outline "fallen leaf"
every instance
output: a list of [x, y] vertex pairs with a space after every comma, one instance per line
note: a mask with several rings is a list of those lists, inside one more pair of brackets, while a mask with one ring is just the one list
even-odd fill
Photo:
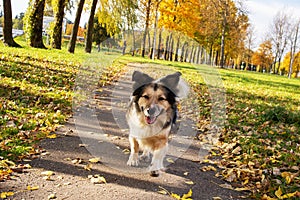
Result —
[[84, 169], [88, 171], [91, 171], [92, 167], [92, 164], [88, 163], [88, 164], [84, 166]]
[[47, 138], [53, 139], [57, 138], [57, 135], [55, 134], [50, 134], [52, 135], [48, 135]]
[[211, 166], [204, 166], [200, 169], [205, 172], [208, 171], [216, 171], [216, 168], [210, 165]]
[[55, 193], [48, 195], [48, 199], [56, 199], [57, 198]]
[[163, 190], [158, 190], [160, 191], [156, 191], [160, 194], [167, 195], [169, 193], [167, 191]]
[[89, 145], [87, 144], [79, 144], [79, 147], [87, 147]]
[[82, 160], [79, 158], [75, 159], [71, 161], [73, 164], [78, 164], [82, 163]]
[[53, 171], [44, 171], [40, 173], [42, 174], [40, 175], [47, 176], [51, 176], [55, 174]]
[[173, 193], [171, 193], [171, 197], [172, 197], [179, 200], [181, 199], [180, 195]]
[[183, 195], [181, 199], [183, 200], [184, 199], [190, 199], [191, 198], [193, 193], [191, 188], [188, 193], [184, 194]]
[[185, 183], [189, 185], [193, 185], [195, 183], [192, 181], [186, 181]]
[[174, 162], [171, 158], [167, 158], [166, 161], [170, 163], [174, 163]]
[[27, 186], [27, 190], [34, 191], [34, 190], [38, 190], [39, 188], [39, 186]]
[[14, 192], [1, 192], [0, 197], [2, 199], [6, 199], [6, 198], [14, 195]]
[[293, 177], [292, 173], [288, 172], [282, 172], [281, 175], [284, 179], [285, 177], [286, 184], [290, 184], [293, 178]]
[[261, 200], [275, 200], [277, 199], [267, 196], [269, 195], [264, 194]]
[[100, 158], [98, 157], [93, 158], [89, 159], [89, 162], [93, 163], [97, 163], [100, 162]]
[[187, 176], [189, 173], [190, 172], [184, 172], [183, 175]]
[[122, 152], [125, 154], [130, 154], [130, 150], [128, 149], [124, 149]]
[[219, 186], [226, 189], [230, 189], [233, 190], [234, 189], [230, 184], [224, 183], [226, 184], [220, 184]]
[[97, 175], [95, 175], [90, 178], [92, 183], [96, 184], [107, 183], [105, 178], [103, 176]]
[[275, 193], [275, 195], [280, 199], [282, 195], [282, 193], [283, 195], [280, 185], [278, 189]]
[[222, 198], [220, 197], [213, 197], [213, 200], [222, 200]]

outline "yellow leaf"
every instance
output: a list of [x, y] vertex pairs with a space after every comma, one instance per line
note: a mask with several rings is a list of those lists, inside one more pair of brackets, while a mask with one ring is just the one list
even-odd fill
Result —
[[100, 160], [100, 158], [98, 157], [93, 158], [89, 159], [89, 162], [94, 163], [98, 163]]
[[180, 195], [173, 193], [171, 193], [171, 197], [172, 197], [179, 200], [181, 199]]
[[190, 173], [188, 172], [187, 172], [182, 173], [186, 176]]
[[289, 172], [282, 172], [281, 175], [284, 179], [285, 178], [287, 184], [290, 184], [291, 180], [292, 182], [293, 175]]
[[130, 150], [128, 149], [124, 149], [122, 152], [125, 154], [129, 154], [130, 152]]
[[47, 138], [53, 139], [57, 138], [57, 135], [55, 134], [50, 134], [52, 135], [48, 135]]
[[92, 164], [88, 163], [90, 164], [85, 165], [84, 168], [85, 170], [90, 171], [91, 171], [92, 167]]
[[184, 194], [182, 197], [182, 199], [187, 199], [191, 197], [192, 197], [192, 193], [193, 195], [192, 190], [191, 188], [188, 193]]
[[107, 183], [105, 178], [103, 176], [97, 175], [95, 175], [91, 177], [91, 182], [95, 184]]
[[293, 197], [297, 195], [297, 191], [293, 193], [284, 194], [286, 195], [281, 196], [281, 199], [287, 199]]
[[269, 195], [264, 194], [261, 200], [275, 200], [277, 199], [267, 196]]
[[27, 190], [33, 191], [34, 190], [38, 190], [39, 188], [39, 186], [27, 186]]
[[174, 162], [171, 158], [167, 158], [166, 161], [170, 163], [174, 163]]
[[45, 171], [41, 172], [41, 175], [46, 176], [50, 176], [54, 175], [54, 172], [52, 171]]
[[275, 195], [280, 199], [282, 195], [282, 193], [283, 195], [280, 185], [278, 189], [275, 193]]
[[168, 194], [167, 191], [163, 190], [159, 190], [158, 193], [160, 194], [167, 195]]
[[10, 196], [13, 196], [15, 194], [12, 192], [1, 192], [0, 197], [2, 199], [4, 199]]
[[195, 183], [192, 181], [186, 181], [185, 183], [189, 185], [193, 185]]

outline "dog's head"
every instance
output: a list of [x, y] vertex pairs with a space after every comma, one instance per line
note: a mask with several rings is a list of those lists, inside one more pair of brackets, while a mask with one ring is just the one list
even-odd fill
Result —
[[179, 86], [181, 73], [177, 72], [157, 80], [155, 80], [151, 77], [146, 74], [142, 73], [138, 71], [133, 72], [132, 80], [134, 81], [133, 88], [134, 89], [133, 94], [134, 101], [136, 104], [136, 108], [139, 112], [143, 114], [144, 122], [149, 125], [153, 124], [159, 121], [163, 124], [165, 124], [167, 120], [172, 121], [173, 116], [176, 105], [176, 99], [181, 92]]

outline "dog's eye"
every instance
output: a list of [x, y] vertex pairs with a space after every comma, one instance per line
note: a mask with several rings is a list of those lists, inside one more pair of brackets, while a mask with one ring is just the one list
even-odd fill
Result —
[[162, 101], [167, 100], [163, 97], [159, 97], [158, 100], [160, 101]]
[[149, 98], [149, 96], [147, 95], [143, 95], [142, 97], [148, 100]]

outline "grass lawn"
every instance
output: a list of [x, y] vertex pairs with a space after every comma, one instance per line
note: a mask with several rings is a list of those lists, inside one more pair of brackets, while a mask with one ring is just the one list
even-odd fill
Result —
[[[207, 157], [206, 162], [216, 165], [221, 169], [216, 175], [232, 183], [237, 190], [250, 190], [256, 198], [271, 199], [297, 199], [300, 195], [300, 181], [299, 177], [300, 157], [300, 79], [290, 79], [274, 75], [214, 68], [202, 65], [193, 65], [185, 63], [175, 63], [164, 61], [154, 61], [138, 57], [124, 56], [117, 58], [120, 54], [112, 53], [99, 53], [85, 54], [82, 48], [76, 49], [75, 54], [68, 53], [65, 48], [61, 50], [45, 50], [26, 47], [22, 39], [17, 40], [25, 48], [8, 48], [0, 44], [0, 181], [8, 177], [14, 164], [13, 162], [39, 153], [36, 142], [45, 137], [55, 137], [54, 131], [72, 115], [72, 100], [74, 96], [74, 89], [79, 73], [95, 73], [94, 69], [100, 69], [99, 80], [100, 85], [107, 85], [117, 77], [127, 62], [134, 62], [158, 64], [182, 72], [185, 79], [189, 82], [192, 92], [196, 94], [200, 110], [198, 120], [199, 140], [206, 142], [207, 136], [211, 134], [213, 129], [220, 135], [220, 140]], [[211, 121], [215, 126], [211, 127]]]

